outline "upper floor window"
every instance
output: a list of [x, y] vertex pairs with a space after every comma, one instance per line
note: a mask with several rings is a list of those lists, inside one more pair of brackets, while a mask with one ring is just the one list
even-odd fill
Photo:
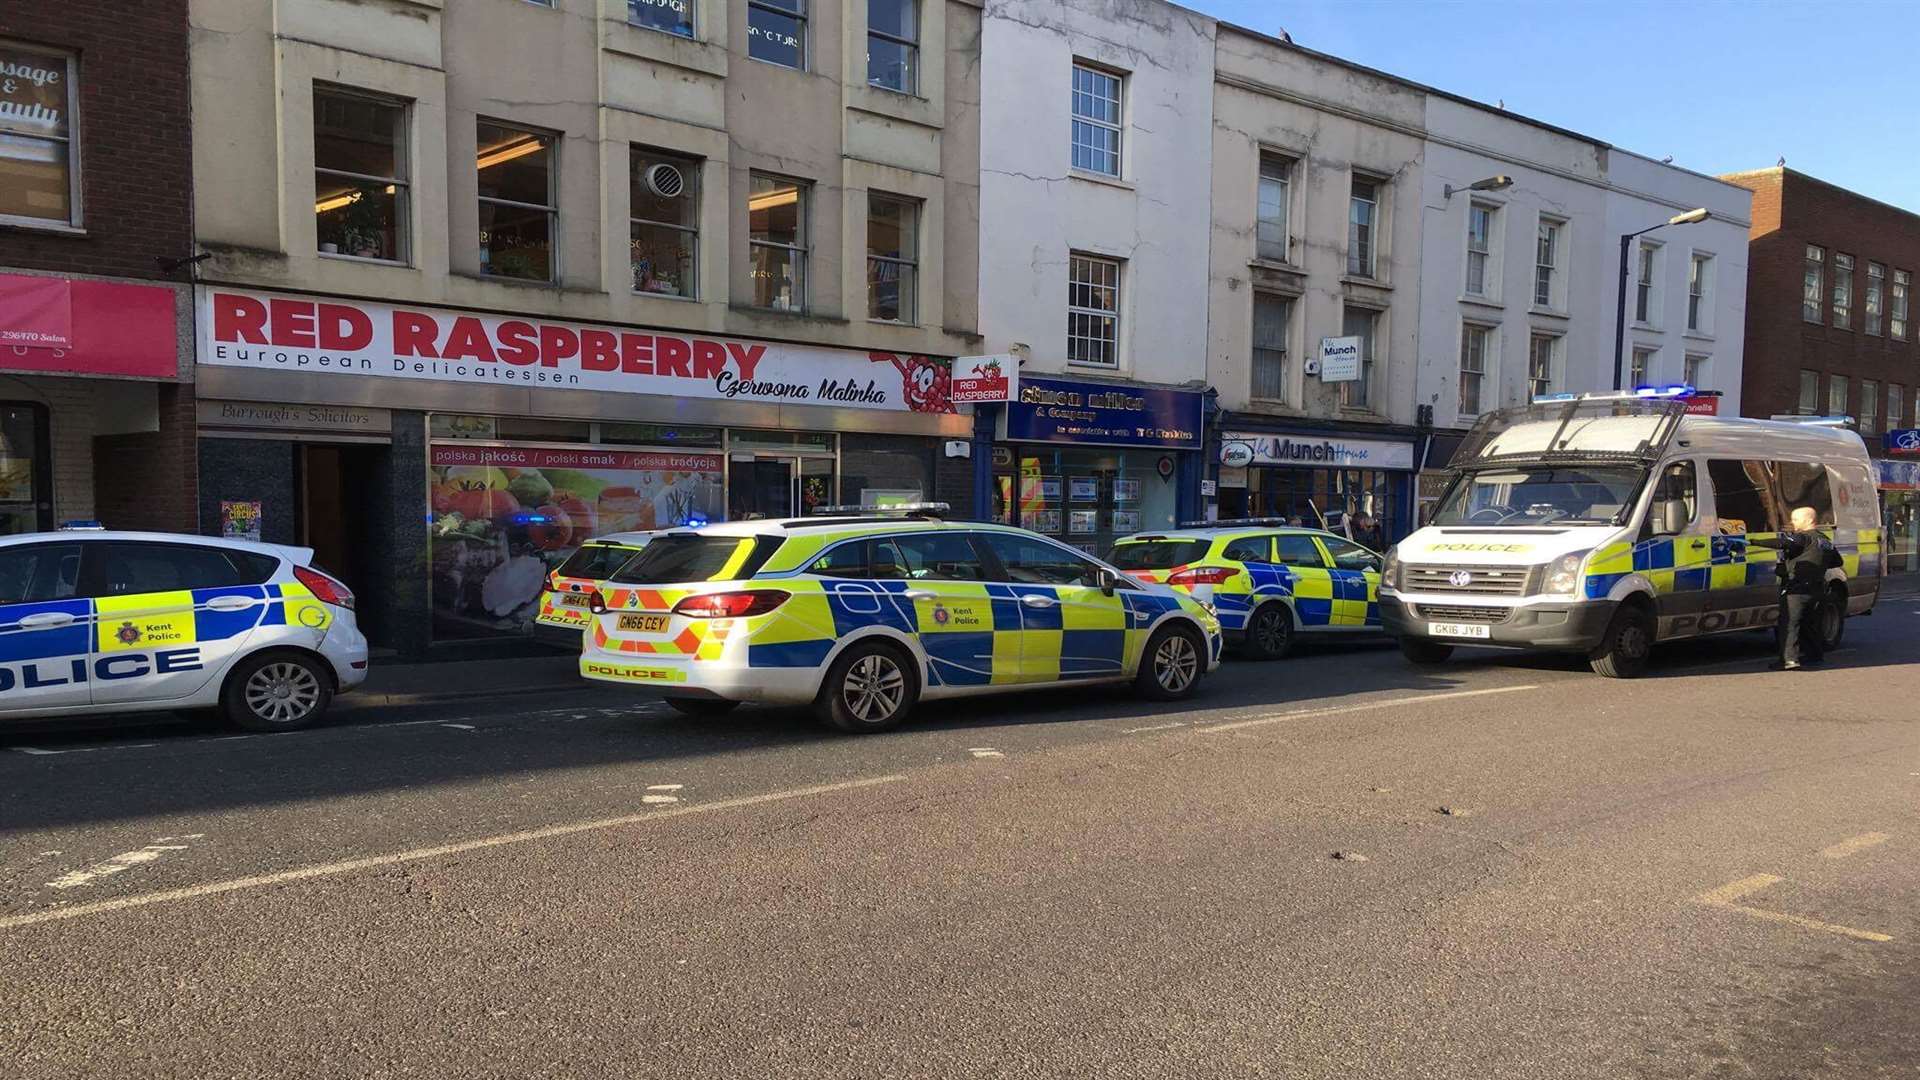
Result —
[[917, 246], [919, 202], [871, 192], [867, 226], [869, 319], [906, 323], [916, 323]]
[[1654, 359], [1657, 349], [1634, 347], [1631, 352], [1630, 369], [1628, 375], [1629, 387], [1636, 388], [1648, 385], [1650, 376], [1654, 363]]
[[1873, 432], [1877, 424], [1877, 413], [1880, 391], [1880, 386], [1878, 380], [1862, 380], [1860, 387], [1859, 412], [1859, 429], [1863, 432]]
[[1709, 314], [1706, 307], [1711, 269], [1711, 256], [1697, 253], [1691, 256], [1689, 264], [1687, 329], [1705, 333], [1708, 329], [1707, 318]]
[[1352, 181], [1350, 196], [1347, 271], [1349, 276], [1367, 278], [1375, 277], [1375, 234], [1380, 184], [1373, 180], [1356, 175]]
[[1805, 249], [1803, 291], [1803, 321], [1822, 323], [1823, 297], [1822, 277], [1824, 266], [1824, 249], [1809, 244]]
[[1889, 327], [1891, 338], [1904, 342], [1907, 338], [1909, 311], [1910, 273], [1904, 270], [1894, 269], [1893, 274], [1890, 302]]
[[908, 94], [917, 94], [919, 69], [918, 56], [918, 0], [868, 0], [867, 70], [869, 84]]
[[1490, 370], [1490, 353], [1492, 349], [1493, 328], [1469, 323], [1463, 325], [1459, 365], [1458, 412], [1461, 417], [1477, 416], [1484, 408], [1484, 384]]
[[1120, 76], [1076, 63], [1072, 68], [1071, 123], [1071, 165], [1077, 170], [1117, 177], [1121, 171], [1121, 137], [1123, 80]]
[[1899, 383], [1889, 383], [1886, 396], [1887, 404], [1887, 415], [1886, 420], [1888, 429], [1895, 429], [1901, 427], [1905, 398], [1905, 388]]
[[1289, 205], [1293, 161], [1278, 154], [1262, 151], [1259, 156], [1256, 234], [1256, 254], [1258, 258], [1286, 263], [1289, 253]]
[[1112, 367], [1117, 366], [1120, 308], [1121, 263], [1116, 260], [1075, 253], [1070, 256], [1067, 328], [1067, 358], [1071, 362]]
[[1817, 371], [1802, 369], [1800, 373], [1799, 391], [1796, 406], [1796, 412], [1802, 415], [1815, 415], [1819, 409], [1819, 383], [1820, 375]]
[[1289, 298], [1269, 293], [1257, 292], [1253, 294], [1253, 313], [1251, 367], [1251, 396], [1258, 399], [1285, 400], [1287, 345], [1293, 302]]
[[313, 107], [316, 238], [319, 253], [404, 262], [409, 190], [407, 177], [406, 108], [400, 103], [341, 90], [315, 87]]
[[15, 223], [79, 227], [79, 155], [72, 139], [77, 102], [77, 61], [73, 54], [39, 49], [10, 42], [0, 42], [0, 72], [4, 73], [4, 95], [0, 95], [0, 219]]
[[628, 0], [628, 20], [630, 24], [690, 38], [694, 36], [694, 11], [697, 0]]
[[1530, 398], [1554, 393], [1554, 374], [1556, 366], [1556, 357], [1561, 339], [1559, 336], [1535, 333], [1530, 337], [1528, 384]]
[[1845, 376], [1830, 376], [1828, 384], [1828, 402], [1827, 415], [1834, 416], [1848, 415], [1849, 393], [1849, 382]]
[[1864, 307], [1864, 332], [1871, 335], [1880, 335], [1883, 313], [1885, 279], [1885, 267], [1877, 263], [1869, 262], [1867, 269], [1867, 280]]
[[1475, 203], [1470, 205], [1468, 221], [1465, 292], [1469, 295], [1485, 297], [1491, 295], [1492, 236], [1496, 209], [1490, 205]]
[[1851, 311], [1853, 300], [1853, 274], [1854, 268], [1852, 256], [1836, 252], [1833, 256], [1833, 266], [1831, 295], [1832, 325], [1851, 329]]
[[700, 161], [636, 146], [630, 149], [630, 264], [635, 292], [691, 298], [697, 295], [700, 199]]
[[753, 173], [749, 181], [749, 227], [753, 306], [797, 312], [805, 309], [809, 249], [808, 226], [809, 185], [796, 180]]
[[806, 62], [807, 0], [747, 0], [748, 28], [748, 54], [752, 58], [804, 71]]
[[513, 127], [482, 119], [477, 122], [476, 136], [481, 269], [491, 275], [525, 280], [553, 281], [556, 273], [557, 197], [556, 138], [551, 135]]
[[1534, 287], [1534, 304], [1540, 308], [1561, 308], [1558, 258], [1562, 248], [1562, 237], [1565, 227], [1564, 222], [1543, 217], [1539, 220], [1536, 248], [1536, 269]]
[[1707, 376], [1710, 357], [1703, 354], [1685, 354], [1684, 359], [1683, 382], [1689, 386], [1697, 388], [1704, 386]]
[[1346, 336], [1359, 338], [1361, 362], [1359, 380], [1340, 382], [1341, 404], [1345, 408], [1362, 409], [1370, 407], [1370, 386], [1376, 367], [1374, 351], [1376, 338], [1375, 331], [1379, 312], [1349, 305], [1344, 308], [1342, 334]]
[[1652, 325], [1656, 309], [1653, 300], [1657, 262], [1658, 245], [1642, 242], [1639, 247], [1637, 261], [1635, 304], [1635, 322], [1645, 325]]

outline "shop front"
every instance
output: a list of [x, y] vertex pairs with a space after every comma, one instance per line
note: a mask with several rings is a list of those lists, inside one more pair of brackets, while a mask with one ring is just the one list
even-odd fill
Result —
[[1197, 510], [1198, 453], [1202, 444], [1203, 395], [1197, 392], [1139, 385], [1025, 377], [1020, 381], [1016, 399], [1006, 404], [990, 462], [994, 519], [1043, 533], [1095, 554], [1104, 554], [1118, 537], [1146, 530], [1170, 528]]
[[1350, 437], [1336, 432], [1227, 430], [1220, 435], [1218, 487], [1218, 516], [1223, 519], [1268, 517], [1298, 519], [1303, 525], [1344, 530], [1348, 517], [1364, 513], [1377, 521], [1382, 546], [1395, 542], [1416, 527], [1411, 518], [1416, 460], [1414, 439]]
[[[376, 642], [412, 654], [440, 644], [524, 640], [546, 575], [588, 538], [614, 532], [805, 515], [822, 506], [945, 499], [970, 510], [970, 473], [941, 454], [946, 442], [972, 429], [948, 398], [949, 370], [942, 359], [487, 313], [211, 288], [201, 293], [200, 385], [223, 409], [272, 396], [270, 408], [366, 420], [363, 441], [254, 425], [246, 451], [204, 453], [203, 502], [260, 504], [260, 535], [328, 550], [330, 534], [369, 538], [338, 558], [368, 565], [357, 581]], [[208, 444], [247, 436], [239, 427], [209, 436]], [[287, 506], [284, 523], [270, 509], [277, 501]]]
[[1877, 458], [1876, 465], [1883, 533], [1883, 572], [1890, 574], [1920, 571], [1920, 458]]

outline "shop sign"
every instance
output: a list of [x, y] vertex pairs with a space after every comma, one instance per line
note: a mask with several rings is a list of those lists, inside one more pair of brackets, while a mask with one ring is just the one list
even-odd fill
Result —
[[226, 429], [252, 432], [387, 437], [391, 432], [390, 412], [383, 408], [319, 405], [299, 403], [226, 401], [202, 399], [196, 403], [198, 425], [203, 429]]
[[[41, 137], [69, 137], [71, 132], [67, 111], [69, 91], [67, 84], [68, 62], [65, 57], [10, 47], [0, 48], [0, 129]], [[6, 147], [0, 156], [25, 157], [21, 147]]]
[[1019, 383], [1019, 360], [1011, 355], [1002, 355], [957, 357], [953, 362], [953, 383], [952, 400], [956, 403], [1008, 402], [1016, 395]]
[[204, 287], [199, 293], [201, 364], [279, 371], [641, 394], [773, 404], [794, 404], [931, 413], [953, 413], [951, 361], [942, 358], [724, 338], [685, 332], [653, 332], [542, 319]]
[[1684, 395], [1679, 399], [1684, 403], [1686, 415], [1718, 416], [1719, 393], [1705, 394]]
[[1913, 490], [1920, 489], [1920, 461], [1900, 461], [1881, 459], [1875, 459], [1879, 487], [1888, 490]]
[[1006, 439], [1017, 441], [1053, 441], [1111, 445], [1199, 448], [1203, 396], [1195, 392], [1135, 386], [1041, 378], [1023, 379], [1015, 399], [1006, 408]]
[[0, 369], [175, 379], [179, 374], [175, 291], [171, 288], [32, 275], [0, 274]]
[[1276, 435], [1255, 433], [1229, 432], [1222, 435], [1221, 464], [1236, 466], [1249, 464], [1409, 470], [1414, 467], [1413, 443], [1408, 442], [1309, 435]]
[[1887, 453], [1903, 455], [1920, 455], [1920, 429], [1894, 429], [1887, 432], [1884, 438], [1884, 446]]
[[1361, 338], [1357, 336], [1321, 338], [1319, 371], [1322, 382], [1343, 382], [1361, 380]]
[[67, 348], [73, 345], [70, 282], [67, 278], [23, 275], [0, 275], [0, 345], [17, 346], [28, 348]]

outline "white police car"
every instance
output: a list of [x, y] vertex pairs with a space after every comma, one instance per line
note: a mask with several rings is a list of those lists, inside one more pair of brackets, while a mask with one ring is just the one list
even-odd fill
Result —
[[286, 730], [305, 726], [321, 716], [333, 695], [358, 686], [367, 675], [367, 644], [355, 623], [352, 594], [342, 583], [311, 567], [311, 549], [175, 534], [102, 531], [96, 528], [0, 537], [0, 721], [98, 712], [102, 713], [218, 707], [233, 724], [252, 730]]

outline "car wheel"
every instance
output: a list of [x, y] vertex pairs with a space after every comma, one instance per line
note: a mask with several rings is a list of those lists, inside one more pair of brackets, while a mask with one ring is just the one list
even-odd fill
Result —
[[1282, 659], [1290, 653], [1294, 643], [1295, 627], [1291, 612], [1283, 602], [1269, 602], [1256, 609], [1249, 619], [1245, 632], [1244, 650], [1249, 657], [1261, 660]]
[[847, 733], [873, 733], [886, 730], [900, 723], [916, 703], [920, 688], [913, 664], [904, 651], [890, 644], [871, 642], [851, 646], [830, 666], [814, 708], [820, 719], [829, 726]]
[[278, 651], [258, 654], [243, 659], [230, 675], [222, 692], [222, 710], [229, 723], [250, 731], [288, 731], [305, 727], [321, 718], [333, 695], [331, 677], [316, 660], [295, 652]]
[[1150, 638], [1142, 655], [1135, 682], [1137, 690], [1147, 699], [1163, 701], [1179, 700], [1191, 696], [1197, 686], [1205, 664], [1205, 645], [1197, 632], [1183, 625], [1174, 625], [1161, 628]]
[[1844, 636], [1847, 606], [1847, 592], [1843, 589], [1835, 588], [1830, 590], [1825, 602], [1822, 606], [1820, 628], [1823, 652], [1831, 651], [1838, 648]]
[[1418, 666], [1434, 666], [1446, 662], [1454, 652], [1455, 646], [1427, 639], [1402, 637], [1398, 641], [1400, 650], [1407, 661]]
[[708, 698], [666, 697], [664, 702], [674, 710], [686, 716], [702, 718], [716, 717], [728, 714], [739, 706], [740, 702]]
[[1649, 613], [1639, 606], [1627, 605], [1617, 612], [1600, 644], [1589, 656], [1590, 667], [1596, 673], [1608, 678], [1636, 678], [1645, 673], [1654, 640], [1654, 623]]

